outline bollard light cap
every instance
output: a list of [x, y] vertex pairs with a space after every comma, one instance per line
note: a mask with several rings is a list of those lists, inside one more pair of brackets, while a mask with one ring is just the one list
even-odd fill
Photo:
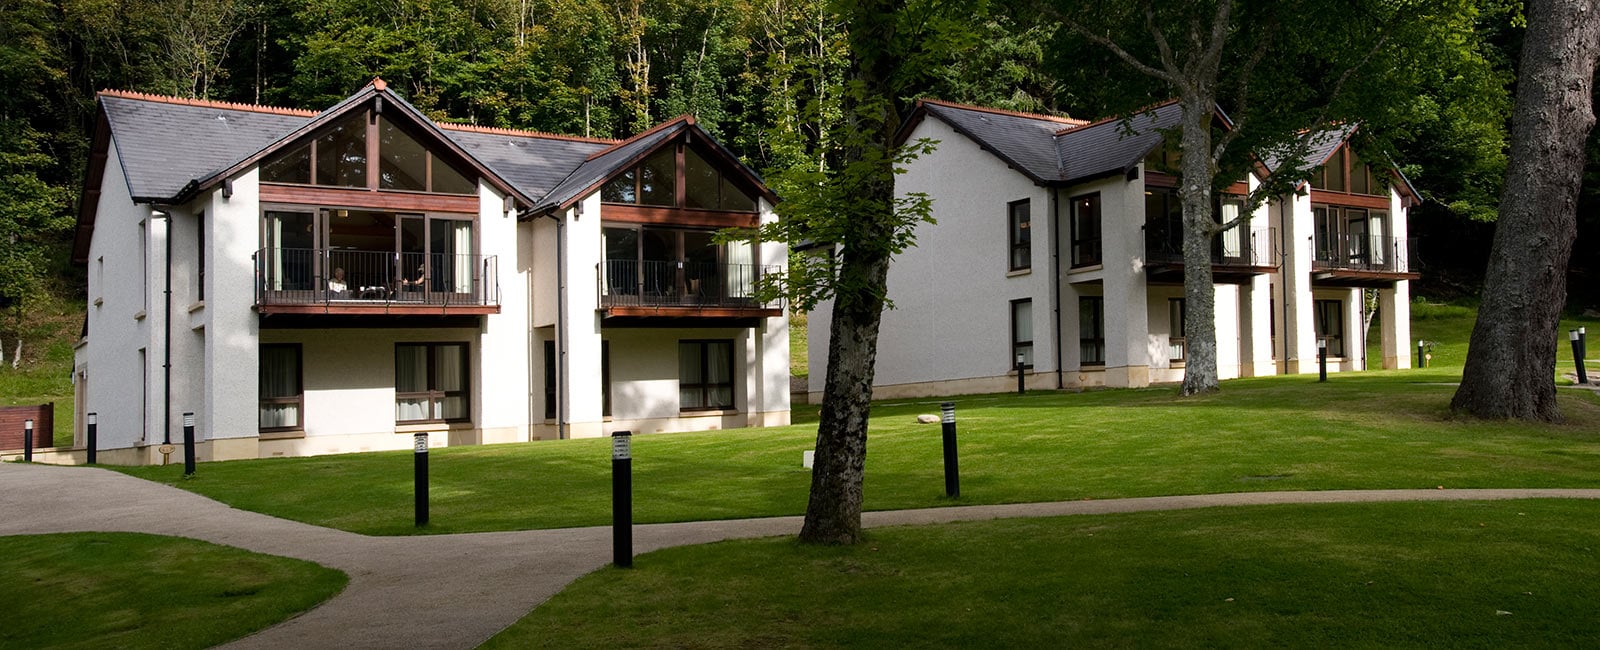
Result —
[[24, 419], [24, 429], [33, 429], [35, 425], [33, 419]]
[[1569, 330], [1569, 340], [1573, 341], [1575, 342], [1579, 340], [1579, 334], [1578, 330], [1574, 329], [1575, 330]]
[[97, 424], [97, 413], [91, 412], [86, 414], [86, 420], [87, 424], [92, 425]]
[[191, 427], [195, 425], [195, 415], [191, 412], [187, 412], [182, 415], [183, 426], [187, 427]]

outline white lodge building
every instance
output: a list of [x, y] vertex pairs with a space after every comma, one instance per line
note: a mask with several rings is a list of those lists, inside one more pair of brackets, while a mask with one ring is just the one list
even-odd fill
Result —
[[[1171, 102], [1124, 121], [1084, 121], [921, 100], [900, 133], [903, 140], [937, 140], [937, 150], [910, 163], [896, 180], [898, 194], [921, 192], [932, 198], [936, 223], [918, 226], [915, 245], [894, 259], [887, 286], [895, 307], [883, 314], [873, 394], [880, 398], [1000, 392], [1016, 388], [1015, 358], [1021, 355], [1029, 388], [1130, 387], [1181, 380], [1186, 356], [1180, 211], [1173, 176], [1159, 170], [1176, 168], [1174, 148], [1164, 146], [1161, 130], [1177, 126], [1181, 110]], [[1307, 159], [1317, 172], [1294, 194], [1269, 201], [1239, 227], [1219, 235], [1212, 249], [1219, 373], [1222, 378], [1318, 372], [1318, 340], [1327, 344], [1330, 371], [1409, 367], [1409, 281], [1415, 279], [1414, 240], [1407, 237], [1406, 211], [1417, 195], [1401, 175], [1383, 176], [1358, 159], [1346, 144], [1354, 128], [1325, 132]], [[1377, 289], [1382, 359], [1366, 359], [1364, 288]], [[1226, 221], [1237, 216], [1255, 176], [1224, 192], [1216, 207]], [[828, 347], [826, 327], [811, 330], [810, 363], [814, 377], [823, 377]], [[821, 304], [810, 320], [828, 324], [832, 304]], [[812, 383], [812, 401], [819, 399], [821, 382]]]
[[160, 444], [182, 441], [182, 413], [195, 413], [200, 460], [308, 455], [410, 447], [413, 432], [429, 432], [438, 446], [604, 435], [614, 430], [658, 432], [788, 424], [788, 331], [781, 306], [756, 302], [753, 281], [786, 265], [787, 248], [780, 243], [714, 243], [712, 232], [772, 220], [773, 193], [687, 115], [621, 142], [434, 123], [377, 80], [321, 113], [124, 93], [103, 92], [74, 247], [74, 260], [87, 266], [89, 303], [85, 336], [75, 352], [77, 441], [83, 444], [85, 414], [96, 413], [102, 461], [133, 464], [161, 462]]

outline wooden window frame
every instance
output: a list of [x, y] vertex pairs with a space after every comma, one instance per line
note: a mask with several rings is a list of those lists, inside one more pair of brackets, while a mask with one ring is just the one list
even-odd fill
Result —
[[[308, 154], [308, 183], [262, 180], [261, 184], [297, 187], [418, 194], [458, 197], [476, 197], [479, 192], [477, 187], [481, 179], [476, 173], [462, 172], [459, 166], [446, 160], [439, 161], [465, 178], [475, 190], [467, 193], [452, 193], [438, 192], [433, 189], [433, 165], [436, 155], [432, 148], [423, 143], [410, 126], [405, 125], [367, 107], [363, 110], [353, 111], [305, 136], [303, 141], [283, 148], [260, 160], [256, 165], [259, 169], [304, 146]], [[364, 125], [366, 167], [364, 184], [358, 186], [317, 183], [317, 142], [337, 125], [345, 120], [354, 121], [360, 119]], [[422, 146], [424, 153], [424, 190], [419, 190], [381, 187], [381, 138], [380, 119], [386, 120], [396, 129]]]
[[[1031, 199], [1026, 198], [1007, 203], [1008, 271], [1031, 270]], [[1021, 241], [1020, 232], [1028, 231], [1027, 241]], [[1019, 208], [1021, 208], [1019, 221]], [[1019, 253], [1021, 261], [1019, 265]]]
[[[1187, 315], [1186, 304], [1186, 298], [1168, 298], [1169, 311], [1169, 364], [1173, 367], [1181, 367], [1186, 364], [1187, 356], [1186, 335], [1185, 335]], [[1170, 351], [1172, 347], [1181, 347], [1182, 353], [1179, 357], [1171, 358]], [[1172, 319], [1175, 314], [1176, 320]]]
[[[674, 200], [671, 206], [642, 203], [642, 176], [639, 172], [645, 161], [663, 151], [666, 147], [652, 151], [624, 169], [619, 170], [601, 183], [602, 206], [623, 206], [645, 210], [675, 210], [732, 215], [759, 215], [761, 192], [750, 192], [743, 179], [734, 180], [718, 165], [712, 163], [714, 156], [707, 156], [702, 149], [695, 147], [696, 153], [703, 161], [717, 170], [719, 183], [719, 208], [691, 208], [687, 206], [686, 151], [693, 146], [680, 138], [665, 146], [673, 147], [674, 173]], [[603, 201], [604, 186], [608, 185], [629, 171], [633, 172], [634, 202]], [[754, 206], [755, 210], [728, 210], [720, 208], [722, 180], [730, 180], [737, 190], [746, 194]]]
[[[678, 344], [680, 355], [685, 344], [698, 345], [700, 370], [703, 383], [695, 384], [684, 383], [679, 376], [680, 401], [679, 410], [683, 413], [732, 410], [737, 406], [737, 392], [735, 352], [734, 339], [679, 339]], [[718, 384], [706, 382], [710, 375], [708, 348], [713, 344], [724, 344], [728, 346], [727, 363], [728, 384]], [[708, 406], [698, 407], [684, 407], [682, 403], [681, 392], [684, 387], [701, 390], [702, 401]], [[710, 390], [725, 385], [729, 390], [729, 403], [725, 405], [710, 405]]]
[[[456, 396], [465, 397], [466, 403], [465, 415], [459, 418], [434, 417], [414, 420], [400, 420], [397, 415], [395, 422], [403, 425], [418, 424], [451, 423], [471, 422], [473, 384], [471, 380], [470, 343], [463, 341], [442, 341], [438, 342], [401, 342], [395, 344], [395, 384], [399, 383], [398, 350], [403, 347], [424, 347], [427, 351], [426, 377], [429, 390], [417, 392], [400, 392], [396, 386], [395, 403], [398, 407], [400, 399], [426, 399], [430, 416], [443, 416], [433, 412], [435, 398], [441, 399]], [[462, 375], [462, 388], [455, 391], [447, 391], [435, 389], [435, 371], [440, 350], [448, 347], [458, 347], [461, 351]]]
[[[281, 397], [269, 398], [261, 396], [258, 388], [258, 432], [269, 433], [303, 431], [306, 423], [306, 417], [304, 399], [305, 391], [304, 376], [305, 375], [303, 345], [298, 343], [264, 343], [259, 346], [261, 350], [272, 348], [293, 349], [296, 357], [296, 385], [298, 389], [297, 394], [293, 398]], [[286, 404], [293, 404], [297, 406], [298, 420], [298, 425], [286, 427], [259, 427], [259, 408], [269, 404], [281, 405]]]

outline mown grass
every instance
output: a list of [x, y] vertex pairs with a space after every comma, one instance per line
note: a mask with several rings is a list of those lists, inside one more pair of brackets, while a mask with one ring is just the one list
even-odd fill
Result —
[[808, 357], [809, 343], [809, 319], [807, 313], [795, 313], [790, 316], [789, 323], [791, 361], [790, 376], [809, 377], [809, 361]]
[[0, 537], [0, 609], [7, 621], [0, 628], [0, 648], [206, 648], [251, 634], [321, 603], [340, 591], [348, 581], [344, 573], [300, 560], [264, 555], [189, 539], [130, 533], [76, 533]]
[[584, 577], [489, 642], [486, 647], [613, 648], [617, 647], [782, 648], [854, 647], [1592, 647], [1600, 642], [1600, 524], [1600, 502], [1512, 501], [1508, 502], [1358, 504], [1219, 508], [1190, 511], [981, 522], [870, 531], [867, 543], [849, 547], [817, 547], [777, 538], [668, 549], [639, 557], [630, 571], [608, 568]]
[[[873, 409], [865, 485], [865, 507], [876, 510], [953, 505], [1265, 490], [1448, 487], [1600, 487], [1600, 395], [1563, 390], [1561, 401], [1569, 420], [1560, 426], [1462, 420], [1447, 413], [1453, 370], [1344, 373], [1321, 385], [1314, 377], [1274, 377], [1227, 382], [1218, 394], [1182, 399], [1169, 388], [957, 397], [963, 496], [956, 502], [943, 497], [939, 426], [915, 424], [916, 414], [937, 412], [937, 401], [882, 402]], [[433, 450], [430, 533], [601, 525], [608, 521], [610, 503], [609, 440], [593, 439]], [[799, 462], [814, 440], [814, 424], [787, 427], [638, 437], [634, 442], [635, 517], [641, 523], [798, 514], [804, 511], [810, 475]], [[412, 534], [412, 458], [408, 451], [202, 464], [196, 477], [182, 480], [179, 466], [126, 468], [121, 471], [197, 492], [243, 509], [367, 534]]]

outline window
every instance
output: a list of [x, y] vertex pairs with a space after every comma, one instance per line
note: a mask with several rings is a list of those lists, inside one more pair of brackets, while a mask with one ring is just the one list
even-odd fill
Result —
[[205, 297], [205, 213], [201, 213], [195, 220], [195, 299], [202, 302]]
[[687, 340], [679, 342], [680, 370], [680, 410], [687, 411], [730, 409], [734, 407], [733, 364], [733, 344], [731, 340]]
[[[328, 126], [308, 142], [277, 153], [260, 164], [261, 180], [268, 183], [306, 184], [340, 187], [461, 194], [477, 193], [476, 181], [442, 160], [409, 133], [404, 126], [380, 114], [374, 120], [370, 111], [358, 111]], [[376, 170], [368, 169], [375, 160]]]
[[557, 417], [557, 360], [556, 345], [554, 341], [543, 341], [544, 357], [544, 419], [553, 420]]
[[296, 430], [303, 428], [302, 350], [299, 344], [267, 344], [260, 346], [259, 365], [259, 428], [263, 431], [275, 431]]
[[1033, 345], [1033, 330], [1031, 299], [1019, 299], [1011, 301], [1011, 357], [1009, 361], [1010, 366], [1014, 368], [1018, 358], [1021, 357], [1024, 368], [1029, 369], [1034, 368]]
[[1382, 195], [1387, 191], [1388, 185], [1382, 173], [1375, 171], [1371, 165], [1364, 162], [1347, 146], [1343, 146], [1332, 155], [1327, 162], [1313, 171], [1310, 185], [1315, 189], [1366, 195]]
[[[743, 212], [756, 212], [756, 201], [692, 147], [679, 144], [661, 149], [635, 166], [622, 172], [601, 187], [601, 200], [607, 203]], [[682, 196], [678, 191], [680, 170], [682, 177]]]
[[467, 343], [429, 343], [425, 344], [396, 344], [396, 422], [423, 422], [462, 421], [468, 419], [469, 391]]
[[140, 221], [139, 228], [138, 260], [141, 285], [141, 297], [140, 308], [141, 312], [149, 312], [149, 277], [152, 271], [149, 267], [148, 252], [153, 243], [149, 234], [148, 221]]
[[1173, 364], [1183, 363], [1186, 359], [1186, 300], [1182, 298], [1169, 298], [1169, 359]]
[[602, 415], [608, 417], [612, 415], [610, 345], [610, 341], [602, 341], [601, 349], [601, 369], [602, 391]]
[[1072, 199], [1072, 267], [1094, 266], [1101, 263], [1101, 235], [1100, 198], [1097, 193]]
[[1332, 357], [1341, 357], [1345, 356], [1343, 337], [1343, 305], [1341, 300], [1314, 300], [1316, 334], [1318, 341], [1327, 341], [1327, 356]]
[[1079, 325], [1081, 365], [1088, 366], [1101, 366], [1105, 364], [1105, 345], [1103, 297], [1082, 297], [1079, 301]]
[[1008, 225], [1010, 256], [1010, 271], [1023, 270], [1031, 268], [1031, 228], [1030, 199], [1019, 200], [1008, 204]]

